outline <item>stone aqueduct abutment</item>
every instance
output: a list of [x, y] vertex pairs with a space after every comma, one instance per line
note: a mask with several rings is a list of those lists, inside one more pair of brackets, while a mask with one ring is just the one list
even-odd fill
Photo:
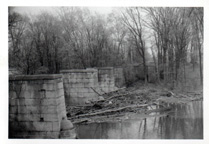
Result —
[[[95, 100], [98, 100], [102, 94], [112, 91], [116, 90], [124, 84], [123, 72], [123, 68], [115, 68], [107, 67], [105, 68], [92, 68], [80, 70], [62, 70], [60, 73], [62, 74], [40, 75], [10, 75], [9, 78], [9, 138], [63, 138], [63, 134], [65, 138], [75, 138], [75, 131], [71, 122], [67, 120], [66, 113], [66, 105], [83, 105]], [[68, 130], [62, 131], [63, 123], [65, 126], [63, 127], [68, 127]]]

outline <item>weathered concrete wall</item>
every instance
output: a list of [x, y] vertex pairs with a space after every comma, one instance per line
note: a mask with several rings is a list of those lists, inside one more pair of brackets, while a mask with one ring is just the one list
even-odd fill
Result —
[[59, 71], [62, 73], [63, 77], [64, 87], [65, 95], [65, 99], [66, 105], [82, 105], [87, 103], [90, 101], [97, 100], [99, 97], [97, 93], [93, 90], [97, 89], [98, 85], [98, 71], [95, 69], [84, 69], [80, 70], [65, 70]]
[[115, 86], [120, 88], [124, 86], [125, 86], [125, 81], [123, 69], [122, 67], [114, 67], [113, 71], [114, 71]]
[[63, 86], [62, 75], [36, 75], [30, 76], [23, 75], [19, 76], [10, 76], [9, 79], [9, 138], [59, 138], [60, 130], [60, 123], [62, 118], [66, 117], [66, 111]]
[[98, 81], [99, 87], [103, 93], [104, 92], [107, 93], [118, 89], [116, 88], [115, 83], [115, 79], [114, 74], [113, 67], [101, 67], [99, 68], [98, 69]]

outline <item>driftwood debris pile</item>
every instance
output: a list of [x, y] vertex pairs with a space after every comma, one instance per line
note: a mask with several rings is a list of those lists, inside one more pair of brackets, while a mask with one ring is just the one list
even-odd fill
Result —
[[79, 118], [96, 116], [101, 115], [112, 115], [119, 114], [122, 112], [132, 112], [140, 109], [141, 110], [145, 110], [149, 104], [148, 103], [149, 99], [144, 96], [142, 96], [135, 94], [131, 94], [127, 93], [127, 94], [114, 95], [107, 98], [103, 100], [92, 102], [92, 104], [91, 105], [72, 107], [68, 107], [67, 112], [68, 110], [68, 116], [72, 117], [71, 118], [71, 119], [75, 119]]
[[128, 88], [118, 91], [113, 92], [103, 95], [104, 99], [103, 100], [95, 101], [88, 105], [82, 106], [67, 106], [67, 113], [68, 117], [71, 121], [75, 123], [86, 122], [92, 121], [92, 119], [96, 118], [100, 118], [105, 119], [111, 117], [119, 117], [125, 115], [125, 113], [148, 114], [152, 113], [153, 112], [160, 112], [170, 110], [170, 107], [166, 107], [168, 106], [162, 104], [161, 102], [166, 103], [175, 103], [186, 102], [194, 100], [201, 99], [202, 97], [197, 94], [191, 94], [187, 95], [183, 94], [176, 94], [170, 91], [166, 91], [158, 88], [146, 86], [139, 86], [141, 87], [136, 87]]

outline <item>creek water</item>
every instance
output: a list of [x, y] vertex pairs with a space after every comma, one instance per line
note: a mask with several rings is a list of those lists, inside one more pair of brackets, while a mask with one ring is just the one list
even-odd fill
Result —
[[171, 105], [172, 109], [173, 110], [166, 114], [160, 113], [152, 113], [151, 116], [145, 117], [135, 114], [122, 121], [112, 122], [103, 122], [99, 123], [81, 124], [76, 126], [77, 135], [79, 139], [203, 139], [203, 101], [195, 101], [185, 104], [175, 104]]

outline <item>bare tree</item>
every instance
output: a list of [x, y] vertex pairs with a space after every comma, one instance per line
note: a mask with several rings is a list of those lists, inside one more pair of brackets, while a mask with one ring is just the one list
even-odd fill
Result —
[[[59, 14], [63, 29], [63, 36], [65, 41], [68, 45], [68, 52], [72, 54], [69, 55], [72, 55], [73, 54], [82, 66], [82, 68], [86, 68], [87, 66], [85, 58], [85, 53], [83, 44], [85, 44], [82, 42], [83, 38], [82, 25], [81, 21], [82, 11], [80, 8], [74, 8], [76, 7], [68, 8], [64, 7], [59, 10]], [[73, 53], [70, 52], [72, 49]]]
[[58, 73], [60, 69], [85, 68], [90, 67], [113, 66], [121, 66], [128, 63], [137, 63], [142, 64], [143, 77], [147, 83], [149, 55], [148, 48], [150, 48], [153, 59], [158, 80], [162, 80], [166, 83], [172, 83], [173, 85], [178, 82], [186, 82], [186, 71], [188, 51], [191, 47], [191, 54], [195, 56], [200, 64], [200, 78], [202, 83], [203, 79], [202, 64], [203, 42], [203, 8], [170, 8], [166, 7], [150, 8], [146, 8], [132, 7], [119, 9], [119, 13], [115, 12], [111, 13], [108, 17], [97, 13], [93, 13], [86, 8], [72, 7], [63, 7], [58, 9], [56, 14], [51, 14], [47, 12], [43, 12], [33, 16], [27, 17], [14, 12], [9, 8], [9, 44], [10, 66], [19, 67], [25, 74], [34, 74], [39, 67], [45, 67], [47, 73]]
[[146, 50], [144, 37], [142, 22], [140, 11], [141, 10], [137, 7], [135, 8], [126, 8], [125, 12], [122, 12], [122, 18], [123, 22], [127, 27], [129, 29], [130, 35], [130, 39], [133, 45], [136, 49], [137, 53], [139, 54], [142, 59], [143, 67], [144, 76], [145, 80], [145, 83], [147, 83], [147, 69], [145, 53]]
[[26, 25], [26, 22], [24, 21], [24, 17], [23, 17], [19, 14], [15, 12], [14, 12], [12, 7], [9, 7], [9, 16], [8, 20], [9, 36], [9, 60], [10, 66], [19, 68], [20, 66], [21, 68], [21, 63], [17, 63], [20, 62], [21, 62], [21, 48], [22, 36], [23, 36]]
[[[171, 82], [174, 84], [175, 81], [182, 80], [182, 78], [186, 81], [185, 63], [186, 65], [187, 55], [188, 46], [190, 39], [190, 31], [189, 22], [187, 18], [186, 12], [187, 12], [185, 8], [145, 8], [148, 14], [151, 18], [151, 20], [145, 24], [153, 30], [153, 36], [157, 50], [158, 68], [158, 77], [159, 77], [163, 78], [165, 82]], [[184, 77], [181, 77], [178, 78], [180, 71], [180, 70], [184, 72]], [[183, 65], [184, 69], [180, 69]]]
[[200, 80], [200, 83], [203, 84], [203, 70], [202, 65], [203, 57], [202, 59], [203, 49], [204, 36], [203, 33], [203, 8], [199, 8], [197, 7], [195, 8], [190, 8], [187, 13], [190, 18], [191, 29], [192, 37], [192, 54], [198, 53], [199, 61]]

